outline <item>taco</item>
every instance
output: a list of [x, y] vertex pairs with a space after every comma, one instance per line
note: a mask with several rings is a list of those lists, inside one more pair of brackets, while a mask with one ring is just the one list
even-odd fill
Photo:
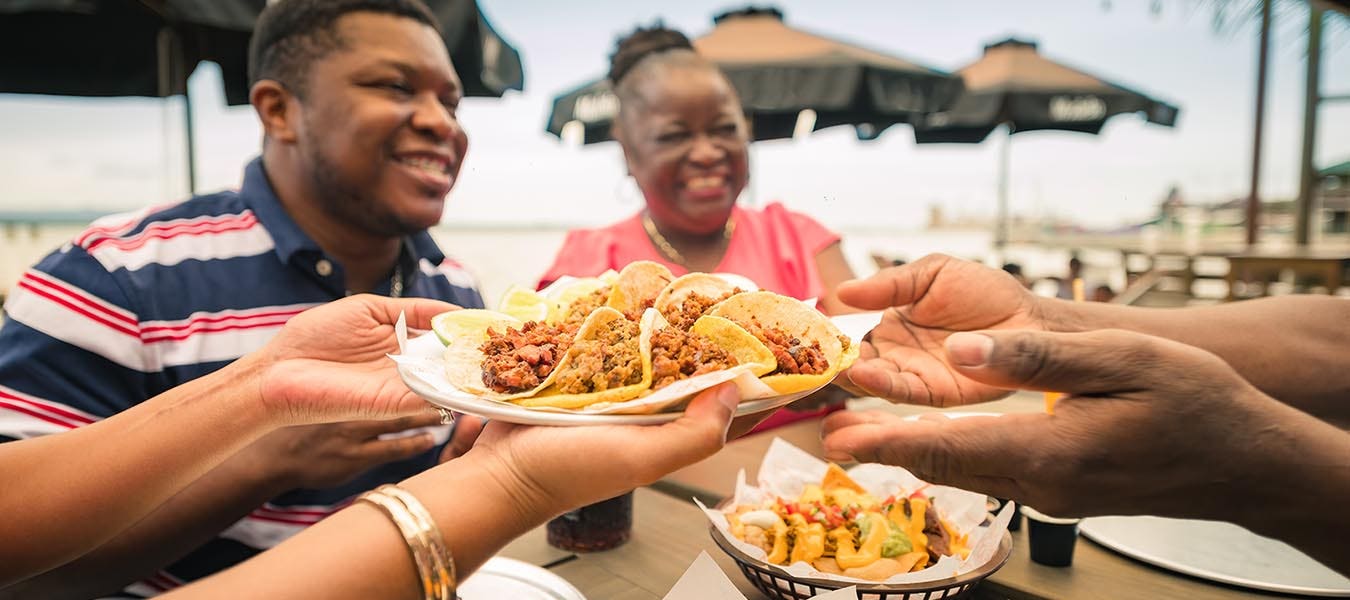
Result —
[[708, 311], [708, 315], [726, 318], [748, 331], [771, 351], [777, 362], [775, 370], [762, 378], [763, 382], [780, 394], [788, 394], [820, 387], [830, 382], [842, 370], [850, 365], [857, 356], [858, 349], [827, 317], [798, 300], [763, 291], [737, 294], [718, 304]]
[[440, 329], [453, 329], [453, 334], [441, 336], [447, 347], [444, 353], [445, 371], [448, 380], [461, 390], [493, 399], [506, 400], [533, 395], [548, 385], [557, 375], [557, 370], [577, 335], [576, 329], [554, 325], [539, 321], [522, 321], [504, 313], [475, 309], [449, 312], [437, 319], [443, 319]]
[[683, 328], [670, 324], [655, 307], [644, 313], [644, 323], [653, 323], [643, 331], [650, 338], [644, 345], [650, 353], [653, 372], [651, 390], [655, 391], [677, 381], [746, 364], [756, 365], [751, 371], [756, 377], [774, 369], [777, 362], [768, 348], [735, 323], [719, 317], [706, 316], [698, 319], [692, 326]]
[[654, 302], [654, 306], [670, 324], [686, 331], [714, 305], [745, 290], [716, 275], [704, 273], [689, 273], [674, 280], [660, 293]]
[[642, 328], [651, 326], [650, 319], [644, 319], [642, 323], [627, 319], [620, 311], [607, 307], [600, 307], [590, 313], [581, 326], [570, 346], [548, 378], [548, 387], [533, 395], [517, 399], [515, 403], [526, 407], [581, 408], [601, 402], [620, 402], [635, 398], [648, 389], [652, 380], [651, 350], [645, 345], [650, 338]]
[[653, 305], [658, 297], [674, 278], [670, 271], [663, 265], [649, 261], [635, 261], [624, 267], [611, 287], [606, 306], [616, 309], [627, 318], [634, 321], [642, 319], [644, 311]]
[[581, 278], [562, 284], [557, 284], [546, 291], [546, 297], [551, 303], [546, 321], [550, 324], [579, 328], [581, 324], [595, 309], [608, 303], [612, 282], [602, 278]]

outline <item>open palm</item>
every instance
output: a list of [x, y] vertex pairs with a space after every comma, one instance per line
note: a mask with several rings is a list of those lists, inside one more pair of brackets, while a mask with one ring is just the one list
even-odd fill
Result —
[[398, 351], [394, 326], [400, 313], [405, 314], [409, 328], [427, 329], [434, 315], [456, 308], [451, 304], [425, 299], [392, 299], [368, 295], [358, 295], [309, 310], [291, 319], [277, 336], [261, 350], [256, 358], [265, 368], [261, 384], [262, 396], [269, 406], [297, 424], [330, 422], [354, 419], [389, 419], [425, 411], [428, 405], [403, 384], [387, 354]]
[[960, 374], [952, 365], [943, 347], [947, 337], [956, 332], [992, 329], [1046, 329], [1037, 307], [1037, 298], [1005, 272], [943, 255], [932, 255], [907, 265], [887, 269], [868, 279], [844, 284], [839, 289], [840, 300], [863, 309], [886, 310], [881, 322], [862, 343], [859, 360], [845, 373], [852, 384], [865, 392], [899, 402], [937, 406], [952, 406], [991, 401], [1011, 391], [981, 383]]

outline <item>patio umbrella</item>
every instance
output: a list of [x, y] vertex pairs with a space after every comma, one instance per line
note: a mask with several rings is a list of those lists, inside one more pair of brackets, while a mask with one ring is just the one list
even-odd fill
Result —
[[[998, 126], [1007, 126], [1010, 135], [1028, 131], [1053, 130], [1098, 134], [1107, 119], [1119, 114], [1142, 113], [1149, 123], [1172, 127], [1180, 109], [1142, 93], [1048, 59], [1039, 53], [1036, 42], [1011, 38], [985, 47], [982, 58], [957, 71], [964, 81], [964, 92], [949, 109], [927, 115], [913, 126], [917, 143], [980, 143]], [[1000, 164], [998, 218], [995, 242], [1000, 248], [1007, 240], [1006, 222], [1009, 139], [1005, 142]]]
[[[747, 9], [717, 15], [713, 30], [692, 42], [699, 53], [720, 67], [737, 90], [747, 115], [752, 119], [754, 140], [791, 138], [802, 110], [813, 110], [816, 116], [813, 129], [847, 124], [868, 126], [912, 121], [920, 115], [943, 108], [953, 100], [960, 89], [960, 80], [949, 74], [896, 57], [787, 26], [778, 9]], [[546, 130], [560, 137], [566, 124], [578, 121], [584, 129], [584, 144], [610, 140], [609, 128], [619, 105], [606, 80], [602, 78], [584, 84], [557, 97]]]
[[[0, 0], [0, 92], [104, 97], [109, 96], [185, 97], [185, 109], [189, 186], [195, 190], [193, 129], [187, 79], [201, 60], [220, 64], [227, 104], [238, 105], [248, 103], [247, 52], [253, 26], [267, 0]], [[518, 51], [505, 43], [479, 11], [475, 0], [428, 0], [468, 96], [500, 96], [508, 89], [523, 89], [523, 75]]]

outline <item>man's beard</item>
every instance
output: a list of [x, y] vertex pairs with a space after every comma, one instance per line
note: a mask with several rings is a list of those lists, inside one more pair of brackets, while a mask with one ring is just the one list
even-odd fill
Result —
[[349, 185], [344, 182], [338, 169], [331, 164], [320, 150], [320, 145], [311, 139], [307, 145], [310, 149], [308, 161], [312, 166], [311, 176], [321, 209], [337, 220], [363, 230], [372, 235], [380, 237], [399, 237], [419, 233], [425, 229], [404, 222], [390, 211], [382, 210], [379, 201], [374, 198], [364, 198]]

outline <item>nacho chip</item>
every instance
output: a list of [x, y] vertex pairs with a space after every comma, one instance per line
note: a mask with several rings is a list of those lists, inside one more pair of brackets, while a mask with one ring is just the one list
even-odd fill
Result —
[[865, 494], [867, 491], [858, 484], [840, 467], [831, 461], [819, 487], [824, 491], [828, 492], [834, 489], [843, 488], [851, 490], [860, 494]]

